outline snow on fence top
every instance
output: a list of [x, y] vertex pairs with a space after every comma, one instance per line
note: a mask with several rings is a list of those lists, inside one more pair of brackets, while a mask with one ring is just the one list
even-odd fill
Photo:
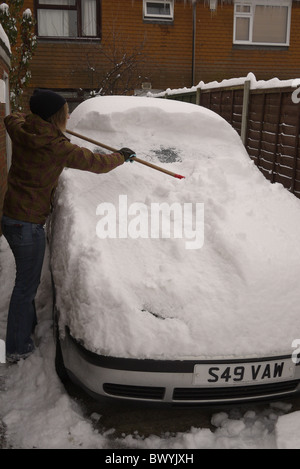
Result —
[[296, 87], [300, 86], [300, 78], [291, 79], [287, 80], [281, 80], [275, 77], [269, 80], [257, 80], [254, 74], [251, 72], [245, 77], [226, 79], [220, 82], [214, 81], [207, 83], [200, 81], [199, 84], [190, 88], [171, 89], [169, 88], [162, 92], [158, 93], [153, 93], [149, 92], [146, 96], [153, 97], [163, 97], [167, 95], [171, 95], [178, 94], [195, 92], [199, 89], [203, 90], [208, 89], [232, 87], [236, 86], [240, 86], [244, 85], [246, 81], [250, 81], [250, 89], [259, 89], [289, 87]]

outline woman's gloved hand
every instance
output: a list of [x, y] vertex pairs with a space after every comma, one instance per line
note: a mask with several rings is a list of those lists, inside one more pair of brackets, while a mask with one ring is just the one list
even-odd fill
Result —
[[136, 155], [134, 151], [128, 148], [123, 148], [118, 151], [118, 152], [122, 154], [125, 160], [125, 162], [129, 162], [127, 161], [133, 162], [132, 158], [136, 157]]

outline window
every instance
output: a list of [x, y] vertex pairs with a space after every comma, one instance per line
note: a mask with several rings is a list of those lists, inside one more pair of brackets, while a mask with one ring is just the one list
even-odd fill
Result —
[[279, 0], [278, 3], [274, 0], [266, 5], [260, 0], [256, 0], [251, 2], [239, 2], [235, 3], [234, 18], [234, 44], [240, 44], [284, 46], [289, 46], [291, 9], [291, 1]]
[[153, 20], [173, 20], [174, 16], [174, 0], [166, 0], [160, 1], [156, 0], [150, 1], [144, 0], [143, 6], [144, 14], [144, 19]]
[[96, 38], [100, 37], [100, 0], [36, 0], [37, 34], [40, 37], [63, 38], [74, 38], [79, 37]]

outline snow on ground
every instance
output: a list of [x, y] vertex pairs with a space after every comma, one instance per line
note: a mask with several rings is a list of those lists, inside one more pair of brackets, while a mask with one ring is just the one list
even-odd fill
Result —
[[[244, 413], [234, 409], [227, 412], [212, 412], [211, 420], [214, 430], [194, 426], [189, 431], [175, 434], [152, 435], [144, 439], [137, 428], [134, 434], [126, 435], [122, 438], [113, 438], [113, 428], [102, 433], [94, 428], [92, 414], [89, 418], [84, 416], [79, 404], [69, 397], [56, 375], [54, 367], [54, 358], [55, 350], [52, 332], [52, 297], [50, 277], [47, 260], [46, 260], [41, 284], [38, 293], [37, 304], [39, 312], [39, 323], [37, 334], [40, 343], [35, 353], [25, 361], [7, 368], [0, 364], [0, 434], [1, 428], [5, 431], [4, 440], [0, 437], [4, 448], [26, 449], [30, 448], [45, 449], [116, 449], [120, 448], [133, 449], [240, 449], [289, 449], [300, 448], [300, 412], [294, 412], [289, 402], [278, 402], [271, 405], [266, 404], [265, 410], [258, 412], [254, 407]], [[11, 289], [14, 278], [14, 262], [5, 239], [0, 237], [0, 338], [4, 339], [7, 310]]]

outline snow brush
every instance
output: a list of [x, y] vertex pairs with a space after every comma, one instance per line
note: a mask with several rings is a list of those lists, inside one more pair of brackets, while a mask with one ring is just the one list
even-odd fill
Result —
[[[172, 172], [160, 167], [146, 161], [140, 159], [136, 157], [134, 157], [134, 161], [135, 161], [142, 164], [169, 175], [176, 178], [180, 179], [184, 179], [186, 177]], [[120, 151], [116, 149], [99, 142], [87, 137], [67, 129], [66, 132], [74, 136], [87, 141], [94, 144], [106, 149], [114, 153], [118, 153]]]

